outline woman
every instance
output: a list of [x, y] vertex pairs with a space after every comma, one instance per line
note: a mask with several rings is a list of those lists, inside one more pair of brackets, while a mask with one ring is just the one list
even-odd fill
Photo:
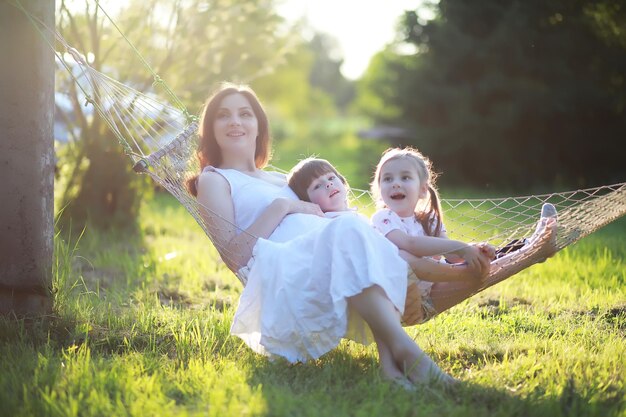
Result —
[[[225, 84], [206, 102], [200, 125], [198, 154], [202, 173], [189, 181], [190, 190], [203, 208], [202, 213], [214, 243], [229, 268], [247, 279], [233, 323], [231, 331], [259, 353], [281, 356], [293, 362], [317, 358], [336, 346], [344, 336], [366, 343], [373, 336], [377, 344], [384, 376], [402, 383], [428, 382], [432, 378], [446, 383], [453, 382], [415, 343], [404, 330], [399, 320], [406, 296], [407, 266], [392, 243], [356, 217], [343, 215], [335, 219], [325, 218], [318, 205], [299, 200], [289, 188], [283, 175], [262, 171], [270, 156], [270, 139], [267, 117], [254, 92], [245, 86]], [[427, 276], [440, 273], [465, 275], [469, 280], [485, 276], [489, 269], [489, 260], [483, 257], [478, 270], [462, 267], [442, 269], [430, 261], [405, 255], [413, 268], [422, 271]]]

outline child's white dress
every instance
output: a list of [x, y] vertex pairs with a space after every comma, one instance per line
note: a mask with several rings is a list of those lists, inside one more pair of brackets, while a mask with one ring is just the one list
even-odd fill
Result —
[[[384, 235], [386, 235], [393, 230], [400, 230], [406, 233], [410, 236], [427, 236], [427, 235], [421, 223], [416, 219], [415, 215], [403, 218], [393, 211], [389, 209], [383, 209], [376, 212], [372, 217], [372, 224], [378, 231]], [[446, 231], [445, 227], [442, 223], [441, 231], [445, 233]]]
[[[400, 313], [404, 310], [407, 282], [407, 263], [398, 256], [398, 248], [357, 216], [340, 216], [334, 219], [304, 214], [287, 215], [268, 239], [258, 239], [253, 249], [253, 256], [248, 265], [238, 272], [247, 276], [247, 283], [240, 298], [231, 329], [231, 333], [240, 337], [256, 352], [283, 357], [292, 362], [315, 359], [337, 346], [342, 337], [347, 337], [365, 344], [374, 340], [366, 323], [356, 312], [349, 309], [347, 299], [374, 285], [380, 286]], [[298, 199], [288, 186], [277, 186], [235, 170], [207, 168], [212, 169], [224, 176], [230, 185], [237, 227], [246, 230], [274, 199], [281, 197]]]

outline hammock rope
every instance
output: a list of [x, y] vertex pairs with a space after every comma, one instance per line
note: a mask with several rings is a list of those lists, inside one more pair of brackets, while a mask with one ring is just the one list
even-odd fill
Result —
[[176, 107], [182, 110], [188, 120], [195, 118], [191, 114], [190, 115], [182, 102], [171, 89], [167, 83], [162, 79], [145, 59], [130, 40], [125, 35], [115, 22], [101, 5], [99, 0], [95, 0], [97, 7], [99, 8], [126, 43], [129, 46], [151, 75], [154, 81], [153, 86], [158, 85], [162, 87]]
[[[175, 98], [175, 107], [166, 104], [152, 95], [142, 93], [97, 71], [56, 32], [46, 27], [71, 54], [73, 62], [65, 62], [66, 57], [55, 49], [55, 54], [80, 88], [86, 100], [92, 104], [114, 133], [133, 163], [135, 171], [147, 175], [177, 199], [197, 222], [212, 242], [218, 254], [217, 259], [225, 263], [245, 286], [247, 269], [237, 261], [242, 253], [252, 253], [251, 247], [227, 248], [219, 245], [219, 239], [225, 232], [248, 233], [200, 204], [187, 190], [186, 181], [201, 170], [195, 154], [198, 138], [197, 117], [190, 115], [173, 93], [169, 96]], [[450, 238], [470, 243], [486, 242], [501, 248], [512, 242], [533, 241], [543, 203], [554, 204], [558, 213], [558, 224], [556, 232], [547, 237], [550, 241], [548, 246], [539, 238], [532, 244], [520, 244], [518, 249], [493, 262], [490, 275], [478, 292], [550, 256], [554, 253], [574, 243], [603, 226], [626, 214], [626, 182], [585, 189], [547, 194], [484, 199], [441, 199], [446, 228]], [[405, 325], [418, 324], [421, 319], [419, 312], [420, 296], [415, 286], [409, 286], [404, 321]], [[374, 203], [368, 191], [352, 189], [352, 202], [363, 211], [371, 211]], [[17, 0], [19, 6], [43, 37], [42, 25], [25, 10]], [[166, 85], [145, 62], [159, 83]], [[74, 66], [80, 67], [80, 75], [75, 77]], [[109, 20], [113, 21], [97, 2]]]

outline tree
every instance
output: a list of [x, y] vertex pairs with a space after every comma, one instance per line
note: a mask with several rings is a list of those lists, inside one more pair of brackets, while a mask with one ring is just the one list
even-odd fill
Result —
[[[275, 67], [282, 64], [285, 53], [289, 49], [288, 32], [281, 31], [282, 19], [274, 12], [273, 0], [256, 0], [243, 3], [232, 0], [180, 0], [173, 2], [162, 0], [132, 1], [116, 12], [109, 11], [116, 23], [159, 75], [163, 77], [192, 113], [198, 112], [201, 103], [218, 80], [248, 82], [273, 71]], [[133, 173], [128, 159], [112, 134], [98, 115], [88, 113], [75, 84], [67, 75], [58, 82], [60, 90], [66, 94], [73, 104], [71, 113], [59, 113], [77, 136], [62, 153], [71, 156], [62, 166], [61, 184], [65, 184], [60, 201], [66, 222], [71, 219], [73, 230], [79, 229], [88, 221], [97, 227], [134, 226], [143, 189], [141, 185], [143, 178]], [[159, 92], [149, 71], [145, 70], [137, 55], [123, 41], [95, 3], [86, 2], [83, 11], [73, 8], [74, 3], [60, 1], [57, 14], [59, 31], [68, 42], [89, 57], [91, 67], [143, 92]]]
[[354, 83], [346, 79], [343, 75], [340, 70], [343, 63], [343, 58], [337, 41], [328, 34], [320, 33], [316, 32], [311, 40], [308, 44], [308, 46], [313, 55], [314, 59], [310, 74], [310, 82], [312, 86], [320, 89], [332, 97], [335, 104], [339, 109], [344, 110], [352, 101], [354, 97]]
[[[550, 186], [556, 184], [581, 186], [624, 180], [623, 153], [626, 149], [626, 119], [624, 112], [624, 98], [626, 94], [626, 43], [625, 39], [626, 1], [495, 0], [473, 3], [457, 0], [441, 0], [438, 5], [438, 18], [427, 22], [420, 19], [418, 11], [406, 11], [402, 28], [405, 41], [414, 46], [416, 53], [405, 56], [395, 55], [384, 61], [384, 69], [369, 75], [370, 83], [378, 87], [381, 101], [400, 109], [394, 123], [412, 127], [416, 139], [408, 143], [417, 146], [434, 159], [437, 168], [445, 172], [444, 179], [459, 183], [527, 188], [534, 185]], [[394, 85], [380, 88], [378, 81], [394, 80]]]
[[[41, 37], [21, 10], [8, 2], [1, 2], [0, 7], [0, 50], [12, 52], [9, 60], [7, 55], [0, 65], [0, 125], [2, 129], [0, 141], [0, 173], [3, 179], [0, 191], [5, 200], [0, 211], [0, 314], [13, 316], [50, 314], [51, 307], [50, 289], [52, 280], [53, 250], [53, 145], [51, 136], [54, 89], [53, 55], [46, 42], [50, 39]], [[52, 26], [54, 21], [54, 5], [48, 2], [33, 1], [22, 2], [25, 10], [47, 25]]]

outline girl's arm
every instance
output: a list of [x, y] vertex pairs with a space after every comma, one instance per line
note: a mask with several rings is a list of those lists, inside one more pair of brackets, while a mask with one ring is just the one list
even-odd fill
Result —
[[[460, 263], [465, 261], [465, 259], [457, 254], [453, 253], [446, 253], [444, 256], [446, 260], [452, 263]], [[445, 230], [442, 230], [439, 235], [438, 237], [445, 239], [449, 239]]]
[[430, 258], [417, 257], [400, 249], [399, 254], [408, 264], [418, 278], [425, 281], [438, 282], [463, 281], [474, 280], [482, 280], [488, 275], [489, 269], [478, 270], [465, 264], [449, 264], [441, 263]]
[[200, 212], [208, 228], [210, 237], [223, 260], [230, 269], [235, 272], [247, 264], [252, 255], [252, 250], [258, 238], [268, 238], [280, 223], [286, 215], [293, 213], [305, 213], [323, 216], [321, 209], [316, 204], [284, 198], [279, 198], [273, 201], [262, 213], [248, 229], [242, 230], [235, 225], [235, 216], [229, 183], [223, 176], [215, 172], [205, 172], [199, 176], [197, 200], [201, 207]]
[[489, 270], [489, 259], [475, 246], [458, 241], [439, 237], [421, 236], [411, 236], [398, 229], [394, 229], [385, 236], [394, 243], [398, 248], [418, 257], [429, 256], [433, 256], [452, 253], [464, 259], [472, 269], [478, 270], [482, 273]]
[[[480, 252], [490, 260], [494, 260], [496, 255], [494, 246], [484, 242], [472, 244], [478, 248]], [[460, 256], [452, 253], [450, 254], [446, 254], [445, 257], [449, 262], [456, 263], [462, 262], [464, 259]], [[443, 229], [438, 237], [448, 239], [447, 233]]]

